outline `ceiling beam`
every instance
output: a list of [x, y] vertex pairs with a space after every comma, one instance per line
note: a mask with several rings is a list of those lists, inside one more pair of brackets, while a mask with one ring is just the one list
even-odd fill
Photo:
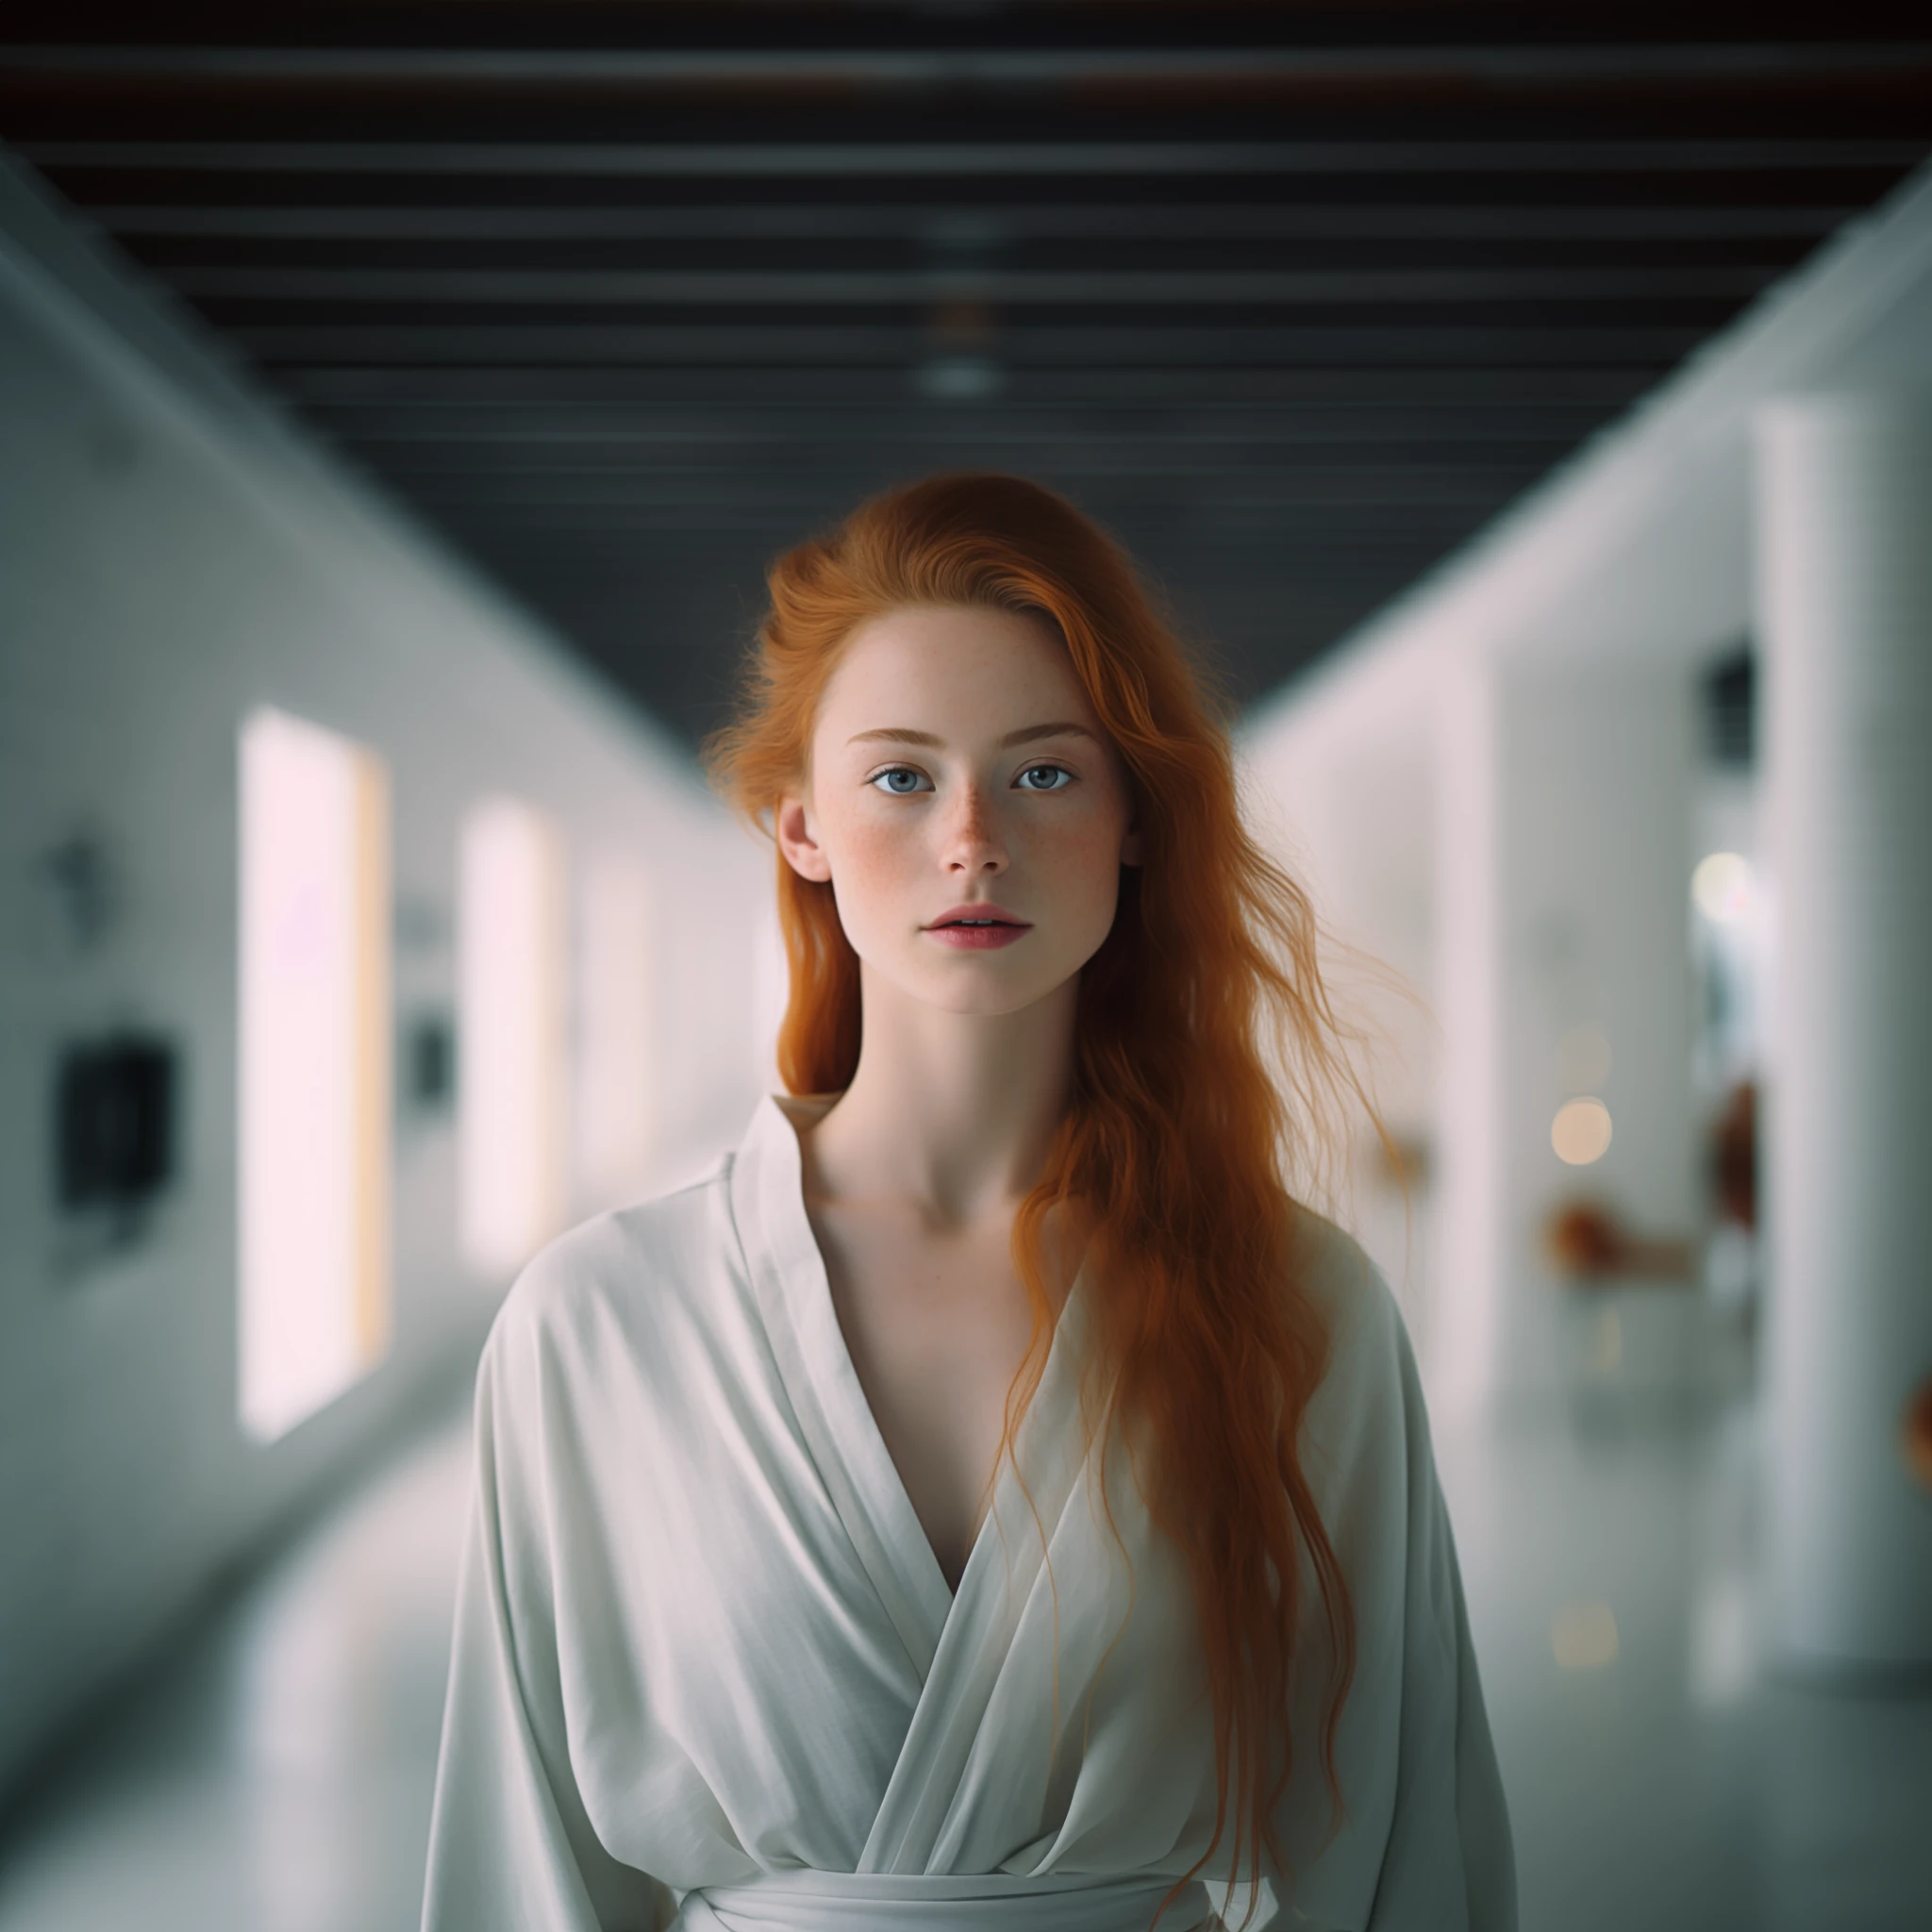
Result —
[[855, 410], [850, 407], [662, 409], [627, 406], [584, 408], [438, 405], [314, 407], [314, 418], [329, 434], [355, 444], [471, 449], [482, 443], [507, 457], [528, 448], [662, 451], [667, 460], [684, 452], [716, 451], [724, 461], [744, 450], [800, 449], [820, 457], [829, 443], [921, 447], [936, 441], [1024, 447], [1069, 444], [1171, 449], [1297, 446], [1325, 450], [1402, 442], [1414, 445], [1572, 442], [1601, 418], [1597, 408], [1498, 409], [1491, 406], [1444, 406], [1424, 413], [1401, 405], [1358, 403], [1343, 408], [1174, 409], [1111, 412], [1103, 418], [1043, 408], [979, 408], [968, 415], [932, 406]]
[[[821, 473], [746, 476], [613, 479], [623, 490], [606, 489], [596, 477], [502, 478], [488, 474], [411, 479], [402, 493], [459, 520], [483, 512], [599, 509], [623, 512], [711, 510], [752, 525], [802, 515], [819, 519], [908, 474], [923, 474], [927, 467], [880, 462], [861, 468], [849, 465]], [[1521, 469], [1496, 470], [1477, 489], [1474, 472], [1446, 477], [1426, 470], [1342, 477], [1307, 470], [1257, 479], [1216, 473], [1200, 478], [1149, 469], [1132, 476], [1063, 462], [1034, 467], [1041, 481], [1078, 491], [1085, 500], [1140, 513], [1203, 515], [1245, 508], [1269, 516], [1287, 507], [1340, 525], [1355, 523], [1365, 508], [1389, 507], [1424, 515], [1506, 502], [1531, 479]]]
[[57, 171], [113, 170], [253, 174], [620, 178], [933, 179], [1131, 177], [1167, 182], [1178, 177], [1430, 175], [1521, 175], [1880, 170], [1908, 167], [1925, 155], [1925, 141], [1793, 138], [1775, 139], [1188, 141], [718, 142], [605, 142], [192, 140], [27, 140], [21, 149], [37, 166]]
[[[1234, 451], [1214, 444], [1083, 440], [1024, 445], [945, 437], [921, 449], [922, 458], [942, 465], [970, 451], [976, 459], [1009, 452], [1061, 474], [1105, 478], [1229, 479], [1257, 487], [1280, 481], [1298, 491], [1309, 476], [1416, 478], [1433, 492], [1453, 483], [1458, 491], [1489, 491], [1542, 474], [1552, 457], [1547, 445], [1512, 443], [1420, 445], [1390, 440], [1338, 453], [1335, 445], [1272, 443]], [[631, 446], [495, 449], [487, 471], [477, 465], [473, 448], [443, 445], [390, 452], [383, 474], [413, 489], [437, 490], [452, 483], [459, 493], [581, 489], [654, 489], [660, 483], [758, 491], [773, 487], [817, 489], [821, 478], [873, 473], [895, 447], [872, 443], [840, 451], [841, 469], [809, 459], [803, 445], [773, 445], [749, 462], [743, 450], [640, 451]]]
[[[1237, 470], [1199, 462], [1086, 463], [1064, 452], [1041, 473], [1064, 480], [1083, 478], [1110, 499], [1167, 504], [1185, 493], [1193, 508], [1236, 502], [1252, 506], [1451, 505], [1503, 502], [1537, 479], [1545, 465], [1485, 466], [1257, 465]], [[746, 473], [559, 471], [551, 473], [450, 469], [428, 473], [390, 472], [395, 484], [419, 503], [466, 508], [689, 508], [710, 502], [737, 510], [851, 501], [889, 480], [876, 470], [824, 470], [787, 476]]]
[[[1338, 409], [1382, 407], [1409, 408], [1582, 407], [1598, 415], [1636, 398], [1648, 379], [1643, 369], [1589, 366], [1532, 367], [1518, 362], [1501, 366], [1263, 368], [1245, 366], [1149, 368], [1133, 366], [1010, 369], [997, 399], [975, 409], [1077, 408], [1141, 416], [1174, 409], [1214, 408], [1244, 411], [1300, 407]], [[312, 408], [423, 405], [455, 409], [554, 408], [684, 409], [732, 408], [810, 416], [915, 408], [905, 368], [825, 369], [634, 368], [527, 366], [374, 366], [285, 367], [276, 372], [279, 389]]]
[[[223, 332], [263, 362], [327, 363], [364, 360], [424, 365], [507, 362], [792, 367], [897, 364], [908, 369], [928, 360], [934, 347], [923, 328], [857, 325], [412, 324], [270, 325], [237, 322]], [[1224, 325], [1031, 328], [1002, 330], [998, 353], [1008, 363], [1084, 366], [1102, 361], [1129, 368], [1208, 362], [1232, 366], [1320, 365], [1580, 364], [1669, 366], [1706, 338], [1700, 326], [1604, 325], [1585, 322], [1560, 327], [1374, 326], [1323, 328]]]
[[963, 206], [756, 205], [640, 207], [491, 207], [90, 205], [88, 218], [111, 233], [130, 236], [261, 240], [486, 242], [912, 240], [941, 254], [1037, 240], [1460, 241], [1653, 242], [1752, 240], [1811, 241], [1831, 233], [1857, 210], [1847, 205], [1687, 206], [1674, 201], [1657, 206], [1574, 207], [1531, 205], [1110, 205], [1055, 204]]
[[1095, 89], [1253, 92], [1288, 83], [1341, 85], [1471, 81], [1518, 89], [1557, 85], [1641, 87], [1862, 76], [1884, 78], [1932, 69], [1932, 48], [1922, 39], [1834, 42], [1726, 42], [1283, 46], [976, 48], [973, 47], [771, 48], [364, 47], [125, 44], [10, 44], [0, 48], [0, 77], [273, 84], [517, 88], [874, 91]]
[[1745, 301], [1781, 274], [1783, 265], [1658, 266], [1633, 264], [1602, 268], [1554, 264], [1532, 267], [1351, 268], [1224, 271], [1186, 269], [1041, 271], [929, 268], [904, 270], [681, 270], [230, 265], [158, 267], [152, 271], [195, 300], [489, 306], [629, 306], [736, 308], [914, 307], [963, 300], [1018, 307], [1210, 307], [1637, 301]]

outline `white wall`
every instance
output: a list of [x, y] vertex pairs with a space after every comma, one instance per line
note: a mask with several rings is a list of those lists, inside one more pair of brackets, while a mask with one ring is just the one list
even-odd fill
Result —
[[[457, 824], [482, 791], [511, 790], [552, 816], [575, 868], [628, 858], [641, 868], [655, 927], [648, 1076], [656, 1083], [652, 1177], [695, 1167], [741, 1125], [762, 1072], [749, 1026], [753, 926], [769, 890], [769, 860], [705, 795], [688, 756], [627, 711], [532, 622], [311, 447], [48, 209], [19, 175], [0, 173], [0, 1788], [75, 1708], [113, 1680], [223, 1569], [470, 1357], [504, 1285], [468, 1274], [456, 1254], [454, 1130], [447, 1116], [399, 1124], [394, 1181], [395, 1322], [388, 1358], [347, 1396], [269, 1447], [251, 1443], [236, 1425], [236, 732], [244, 712], [266, 702], [350, 735], [386, 758], [393, 786], [397, 1007], [450, 1006]], [[76, 1246], [53, 1206], [49, 1123], [56, 1048], [129, 1022], [174, 1037], [185, 1056], [180, 1174], [143, 1241], [120, 1253]], [[75, 941], [43, 870], [47, 853], [77, 831], [98, 837], [123, 882], [123, 916], [94, 946]]]

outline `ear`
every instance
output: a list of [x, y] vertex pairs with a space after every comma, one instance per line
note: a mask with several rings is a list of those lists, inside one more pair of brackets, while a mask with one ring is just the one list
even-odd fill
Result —
[[809, 809], [804, 798], [788, 795], [781, 799], [774, 814], [774, 831], [780, 852], [796, 874], [808, 880], [824, 883], [831, 879], [831, 868], [828, 855], [819, 841]]
[[1138, 828], [1130, 824], [1123, 839], [1121, 853], [1121, 864], [1139, 868], [1142, 861], [1141, 837]]

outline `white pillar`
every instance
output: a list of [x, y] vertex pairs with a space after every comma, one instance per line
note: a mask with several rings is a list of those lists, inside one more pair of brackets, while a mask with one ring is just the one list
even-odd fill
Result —
[[1778, 988], [1772, 1055], [1766, 1171], [1772, 1275], [1769, 1377], [1771, 1576], [1774, 1641], [1787, 1657], [1824, 1664], [1895, 1666], [1932, 1662], [1932, 1496], [1916, 1485], [1900, 1449], [1902, 1415], [1913, 1389], [1932, 1374], [1932, 407], [1902, 407], [1900, 399], [1832, 397], [1774, 404], [1760, 423], [1757, 595], [1767, 689], [1766, 770], [1771, 856], [1778, 899]]
[[[1459, 1393], [1550, 1395], [1585, 1375], [1612, 1383], [1689, 1381], [1701, 1371], [1703, 1312], [1694, 1291], [1651, 1286], [1630, 1295], [1628, 1344], [1605, 1357], [1594, 1318], [1618, 1309], [1620, 1298], [1596, 1297], [1580, 1330], [1581, 1304], [1546, 1260], [1542, 1235], [1554, 1212], [1572, 1202], [1601, 1202], [1635, 1237], [1692, 1237], [1701, 1222], [1701, 1177], [1690, 1065], [1693, 988], [1688, 947], [1689, 794], [1693, 717], [1690, 678], [1679, 662], [1637, 655], [1606, 661], [1550, 653], [1532, 660], [1471, 658], [1446, 679], [1439, 709], [1436, 919], [1438, 999], [1444, 1040], [1440, 1117], [1440, 1305], [1445, 1381]], [[1607, 1107], [1613, 1133], [1600, 1158], [1586, 1167], [1566, 1166], [1552, 1141], [1554, 1119], [1565, 1102], [1588, 1097]]]

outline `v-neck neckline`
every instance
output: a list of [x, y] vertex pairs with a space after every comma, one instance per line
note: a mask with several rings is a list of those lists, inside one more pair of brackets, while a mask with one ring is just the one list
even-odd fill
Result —
[[[948, 1582], [858, 1376], [838, 1313], [824, 1259], [805, 1205], [803, 1152], [793, 1113], [801, 1102], [769, 1094], [759, 1106], [738, 1155], [739, 1175], [762, 1229], [772, 1267], [753, 1270], [778, 1353], [800, 1418], [827, 1483], [863, 1561], [874, 1578], [924, 1681], [953, 1612], [969, 1597], [995, 1540], [1000, 1490], [1013, 1475], [1011, 1459], [1003, 1455], [983, 1505], [957, 1590]], [[1077, 1279], [1058, 1320], [1041, 1388], [1058, 1350]], [[907, 1610], [916, 1612], [916, 1631], [907, 1628]], [[847, 1472], [853, 1480], [850, 1492], [839, 1477]]]

